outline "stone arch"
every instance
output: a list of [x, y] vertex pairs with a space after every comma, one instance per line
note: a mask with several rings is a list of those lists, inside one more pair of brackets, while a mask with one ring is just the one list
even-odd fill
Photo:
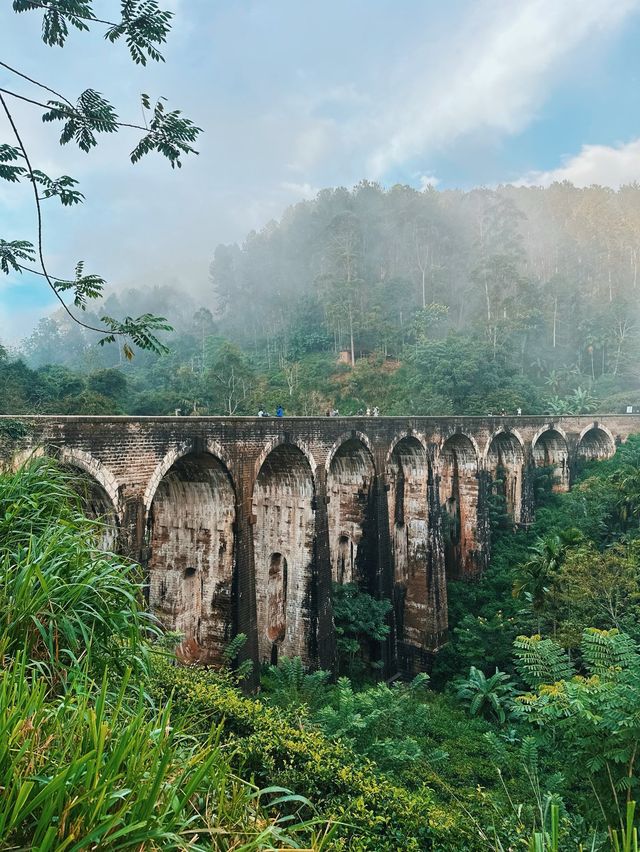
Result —
[[97, 459], [88, 452], [77, 449], [61, 448], [58, 453], [58, 458], [63, 465], [68, 465], [79, 468], [89, 474], [101, 487], [110, 499], [113, 508], [117, 513], [120, 501], [118, 481], [115, 476]]
[[227, 466], [216, 456], [207, 452], [182, 451], [176, 447], [164, 460], [157, 470], [165, 469], [152, 493], [148, 513], [147, 531], [149, 548], [149, 605], [166, 629], [184, 634], [183, 655], [208, 662], [219, 662], [225, 646], [232, 637], [233, 627], [232, 593], [235, 563], [235, 540], [236, 498], [233, 483]]
[[297, 449], [305, 458], [314, 477], [318, 466], [314, 457], [309, 447], [305, 442], [297, 440], [292, 442], [289, 438], [283, 434], [279, 434], [269, 441], [260, 454], [254, 465], [254, 483], [255, 483], [266, 460], [274, 450], [283, 445]]
[[448, 576], [472, 576], [481, 569], [481, 556], [478, 542], [479, 464], [479, 454], [477, 445], [471, 436], [463, 433], [456, 433], [449, 436], [444, 442], [439, 453], [440, 501], [443, 511], [443, 536], [445, 552], [445, 564]]
[[3, 469], [14, 471], [16, 471], [25, 464], [36, 458], [40, 458], [46, 455], [44, 446], [38, 445], [36, 446], [27, 448], [19, 451], [8, 459], [4, 465], [3, 463]]
[[60, 448], [56, 454], [62, 467], [74, 473], [74, 486], [80, 496], [87, 516], [98, 521], [102, 525], [98, 537], [99, 547], [104, 550], [114, 551], [118, 548], [120, 519], [119, 514], [119, 487], [115, 476], [97, 459], [88, 452], [70, 448]]
[[[266, 455], [258, 471], [254, 486], [252, 504], [259, 656], [262, 661], [277, 659], [277, 655], [309, 657], [308, 640], [312, 633], [315, 542], [315, 484], [312, 467], [307, 454], [297, 445], [279, 440]], [[274, 566], [279, 566], [277, 577]]]
[[501, 429], [492, 436], [487, 446], [485, 458], [485, 465], [491, 479], [493, 494], [503, 500], [505, 513], [516, 524], [520, 523], [522, 515], [523, 480], [524, 462], [524, 445], [522, 439], [515, 430], [508, 431]]
[[543, 467], [551, 470], [552, 480], [552, 491], [557, 492], [564, 492], [569, 490], [570, 478], [569, 455], [567, 438], [563, 430], [556, 426], [551, 425], [543, 428], [534, 436], [532, 443], [532, 460], [534, 467]]
[[344, 438], [327, 459], [328, 522], [332, 579], [336, 582], [355, 582], [366, 591], [373, 592], [376, 573], [376, 543], [375, 466], [370, 448], [358, 437], [349, 436]]
[[359, 441], [368, 451], [373, 462], [374, 450], [370, 440], [366, 434], [358, 430], [353, 430], [341, 434], [333, 444], [327, 456], [325, 467], [326, 472], [329, 473], [335, 455], [346, 442], [353, 440]]
[[145, 490], [143, 501], [145, 511], [148, 512], [157, 489], [164, 476], [179, 459], [193, 451], [194, 446], [192, 441], [187, 441], [180, 444], [169, 450], [156, 467]]
[[603, 460], [609, 458], [615, 454], [616, 450], [616, 443], [613, 435], [607, 427], [602, 424], [595, 422], [582, 430], [577, 443], [576, 454], [578, 463], [594, 460]]
[[396, 583], [407, 584], [412, 573], [412, 567], [424, 561], [428, 520], [427, 487], [429, 475], [429, 463], [427, 451], [422, 442], [414, 435], [408, 433], [394, 442], [387, 464], [387, 477], [389, 488], [389, 517], [392, 534], [392, 547], [394, 558], [394, 575]]

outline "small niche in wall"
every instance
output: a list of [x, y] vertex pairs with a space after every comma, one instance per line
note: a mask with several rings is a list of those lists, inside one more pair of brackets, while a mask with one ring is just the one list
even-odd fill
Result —
[[288, 570], [286, 558], [280, 553], [272, 553], [270, 560], [268, 577], [267, 600], [267, 634], [270, 642], [276, 643], [284, 641], [286, 631], [286, 610]]

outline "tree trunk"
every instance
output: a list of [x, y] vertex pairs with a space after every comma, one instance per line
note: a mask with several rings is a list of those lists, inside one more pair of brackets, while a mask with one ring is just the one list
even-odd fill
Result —
[[349, 322], [350, 340], [351, 362], [352, 366], [355, 366], [355, 351], [354, 344], [353, 323], [352, 306], [350, 301], [349, 306]]

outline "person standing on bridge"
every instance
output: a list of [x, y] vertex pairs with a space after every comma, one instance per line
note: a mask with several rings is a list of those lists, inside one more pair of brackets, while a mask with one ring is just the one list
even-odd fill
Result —
[[284, 415], [284, 411], [281, 405], [278, 405], [276, 412], [276, 416], [280, 418], [282, 418]]

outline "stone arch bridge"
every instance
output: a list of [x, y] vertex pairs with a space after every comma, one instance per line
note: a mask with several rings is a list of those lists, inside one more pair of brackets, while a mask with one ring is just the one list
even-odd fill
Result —
[[247, 634], [246, 652], [257, 662], [298, 654], [312, 664], [331, 667], [335, 646], [331, 602], [331, 582], [355, 582], [362, 590], [393, 600], [390, 640], [382, 651], [388, 669], [423, 669], [447, 635], [447, 576], [472, 578], [484, 569], [489, 553], [489, 507], [498, 503], [508, 524], [525, 525], [533, 519], [535, 482], [542, 469], [556, 491], [568, 490], [582, 460], [608, 458], [640, 425], [634, 415], [574, 417], [254, 418], [99, 417], [0, 417], [0, 456], [5, 466], [14, 466], [34, 453], [46, 452], [86, 474], [84, 496], [89, 513], [105, 520], [105, 544], [143, 563], [148, 573], [149, 605], [167, 628], [183, 633], [191, 656], [213, 662], [236, 632]]

